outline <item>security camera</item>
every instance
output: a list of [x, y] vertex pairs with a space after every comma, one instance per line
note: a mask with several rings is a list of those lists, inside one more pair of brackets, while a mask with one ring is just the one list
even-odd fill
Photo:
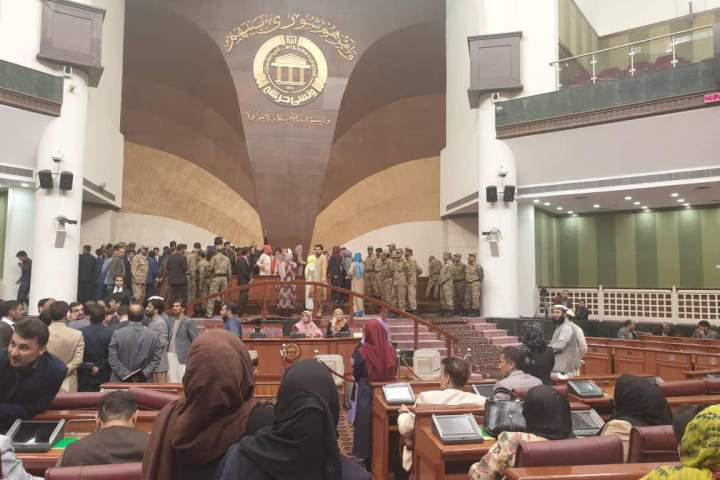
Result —
[[507, 177], [509, 173], [507, 169], [504, 167], [500, 167], [499, 171], [498, 172], [499, 177], [503, 178]]
[[69, 219], [66, 217], [62, 215], [58, 216], [56, 219], [60, 225], [64, 226], [64, 225], [68, 224], [73, 225], [77, 225], [79, 221]]
[[63, 69], [63, 74], [64, 78], [71, 78], [71, 76], [73, 72], [73, 70], [71, 66], [64, 66]]

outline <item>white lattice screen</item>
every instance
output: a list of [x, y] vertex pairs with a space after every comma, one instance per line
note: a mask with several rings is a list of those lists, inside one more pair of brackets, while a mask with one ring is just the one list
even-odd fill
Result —
[[678, 292], [678, 317], [682, 320], [686, 319], [715, 321], [720, 319], [720, 292], [716, 291], [700, 291], [682, 291]]

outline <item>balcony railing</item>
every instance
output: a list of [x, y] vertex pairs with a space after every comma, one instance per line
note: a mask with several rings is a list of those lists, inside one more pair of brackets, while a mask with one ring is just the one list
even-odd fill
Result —
[[555, 70], [558, 89], [570, 86], [591, 84], [675, 68], [683, 64], [698, 63], [712, 60], [714, 55], [713, 34], [713, 25], [707, 25], [641, 40], [561, 59], [550, 63]]
[[544, 314], [546, 308], [549, 308], [553, 298], [564, 290], [568, 290], [570, 298], [574, 305], [583, 300], [587, 307], [592, 320], [621, 320], [632, 319], [637, 321], [694, 324], [701, 320], [716, 322], [720, 319], [720, 290], [648, 289], [629, 289], [605, 288], [601, 286], [597, 288], [577, 288], [547, 287], [549, 294], [546, 302], [541, 304], [540, 313]]

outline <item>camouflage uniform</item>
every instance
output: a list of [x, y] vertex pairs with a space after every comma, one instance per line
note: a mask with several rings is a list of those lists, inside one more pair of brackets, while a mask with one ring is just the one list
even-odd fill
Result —
[[373, 248], [369, 246], [368, 250], [369, 254], [364, 260], [365, 284], [365, 295], [372, 297], [376, 295], [375, 289], [375, 277], [374, 266], [376, 257], [375, 256]]
[[200, 257], [199, 256], [197, 251], [193, 251], [187, 256], [188, 270], [187, 274], [188, 276], [188, 303], [193, 303], [196, 298], [200, 298], [197, 293], [198, 292], [197, 269], [198, 261]]
[[484, 277], [484, 272], [482, 266], [476, 264], [474, 254], [470, 254], [468, 257], [468, 264], [466, 270], [466, 287], [464, 301], [464, 307], [469, 316], [477, 317], [480, 316], [481, 283]]
[[455, 294], [454, 296], [455, 310], [456, 313], [460, 313], [464, 303], [466, 280], [466, 265], [461, 260], [461, 255], [458, 254], [454, 255], [453, 282]]
[[444, 264], [439, 275], [440, 298], [441, 308], [444, 315], [450, 314], [454, 309], [453, 269], [455, 268], [450, 259], [451, 257], [449, 253], [445, 253], [444, 256]]
[[406, 248], [405, 251], [406, 256], [405, 260], [406, 265], [408, 312], [417, 312], [417, 287], [418, 277], [422, 274], [422, 270], [412, 256], [413, 252], [412, 249]]
[[443, 265], [441, 261], [437, 259], [432, 255], [429, 260], [429, 275], [427, 287], [425, 293], [425, 299], [439, 299], [439, 278]]
[[407, 264], [404, 259], [400, 250], [396, 250], [392, 261], [390, 269], [392, 272], [392, 296], [396, 306], [401, 310], [405, 311], [406, 307], [407, 288], [408, 286], [407, 275]]
[[373, 288], [376, 298], [383, 298], [383, 285], [382, 268], [383, 264], [382, 255], [382, 249], [376, 249], [375, 255], [375, 259], [373, 263], [373, 270], [374, 272], [373, 283], [374, 281]]
[[392, 261], [387, 253], [382, 253], [382, 265], [380, 270], [382, 278], [382, 300], [391, 305], [396, 306], [393, 296], [393, 272], [391, 271]]
[[197, 298], [199, 299], [208, 296], [209, 292], [210, 270], [210, 262], [205, 258], [198, 256], [197, 265], [197, 275], [196, 279], [197, 285]]
[[144, 302], [146, 293], [146, 283], [149, 267], [147, 257], [140, 253], [137, 253], [133, 258], [131, 262], [132, 288], [132, 294], [134, 299], [139, 302]]
[[[208, 295], [212, 295], [223, 291], [227, 289], [229, 285], [231, 273], [231, 264], [229, 258], [224, 254], [224, 250], [220, 245], [216, 247], [216, 252], [210, 260], [209, 271], [210, 278], [209, 283], [209, 290]], [[214, 305], [217, 298], [212, 298], [207, 300], [207, 315], [212, 316], [214, 312]]]

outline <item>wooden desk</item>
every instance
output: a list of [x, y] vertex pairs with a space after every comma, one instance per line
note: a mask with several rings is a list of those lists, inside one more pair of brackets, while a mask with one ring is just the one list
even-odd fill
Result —
[[134, 389], [143, 389], [160, 391], [162, 392], [176, 394], [179, 396], [183, 395], [184, 389], [182, 383], [168, 383], [164, 384], [152, 383], [107, 383], [101, 385], [101, 391], [108, 391]]
[[509, 480], [570, 480], [574, 479], [591, 480], [635, 480], [639, 479], [658, 467], [667, 465], [676, 466], [680, 463], [643, 463], [641, 464], [586, 465], [582, 466], [542, 467], [514, 468], [506, 470], [505, 475]]
[[[44, 453], [18, 453], [17, 458], [21, 460], [26, 471], [34, 475], [44, 477], [46, 470], [50, 468], [55, 467], [62, 456], [64, 451], [62, 448], [54, 448], [49, 451]], [[77, 437], [82, 438], [90, 433], [85, 432], [75, 432], [73, 431], [64, 433], [66, 437]]]
[[[66, 430], [78, 433], [93, 433], [96, 429], [95, 420], [97, 416], [97, 410], [49, 410], [33, 418], [33, 420], [57, 421], [61, 419], [66, 419]], [[160, 411], [138, 411], [138, 419], [136, 429], [147, 433], [151, 432], [155, 421]]]
[[[570, 394], [569, 400], [582, 402], [594, 409], [606, 420], [612, 415], [611, 400], [614, 394], [614, 387], [608, 387], [604, 389], [605, 396], [600, 398], [587, 398], [583, 399], [574, 395]], [[667, 397], [668, 405], [674, 410], [684, 405], [709, 405], [720, 404], [720, 395], [693, 395], [687, 396]]]
[[415, 436], [415, 451], [414, 458], [417, 463], [414, 464], [415, 480], [445, 480], [457, 478], [467, 479], [470, 466], [480, 460], [494, 444], [494, 441], [486, 441], [479, 443], [456, 445], [444, 445], [434, 434], [431, 426], [426, 425], [416, 429]]

